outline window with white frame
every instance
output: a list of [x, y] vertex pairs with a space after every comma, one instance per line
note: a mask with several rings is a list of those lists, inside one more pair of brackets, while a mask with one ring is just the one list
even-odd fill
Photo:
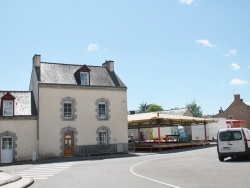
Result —
[[99, 130], [99, 144], [103, 145], [107, 144], [107, 132], [105, 130], [101, 130], [100, 132]]
[[3, 103], [3, 116], [13, 116], [13, 101], [4, 100]]
[[104, 98], [100, 98], [98, 99], [97, 99], [95, 103], [96, 107], [95, 112], [96, 110], [96, 119], [102, 121], [106, 121], [110, 119], [110, 101], [108, 99]]
[[106, 112], [106, 103], [104, 102], [99, 102], [98, 106], [99, 110], [99, 118], [106, 118], [107, 117]]
[[81, 85], [89, 85], [89, 73], [87, 72], [82, 72], [80, 73]]
[[73, 113], [72, 102], [71, 101], [67, 101], [65, 102], [64, 103], [64, 118], [72, 119], [71, 118], [73, 117]]
[[12, 149], [13, 147], [13, 139], [10, 137], [3, 137], [2, 140], [2, 150]]
[[76, 107], [77, 103], [75, 99], [71, 97], [64, 97], [66, 98], [62, 98], [60, 104], [61, 105], [60, 112], [61, 112], [60, 116], [61, 120], [66, 121], [73, 121], [77, 118], [76, 111], [77, 113], [77, 109]]

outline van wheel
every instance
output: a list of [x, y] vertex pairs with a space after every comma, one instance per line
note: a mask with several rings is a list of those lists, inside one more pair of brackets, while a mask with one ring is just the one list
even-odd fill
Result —
[[218, 157], [219, 159], [219, 161], [223, 162], [224, 161], [224, 157], [220, 156]]

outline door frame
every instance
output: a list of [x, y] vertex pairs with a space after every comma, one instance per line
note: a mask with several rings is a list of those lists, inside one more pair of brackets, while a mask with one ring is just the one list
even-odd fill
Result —
[[74, 141], [73, 146], [74, 144], [73, 149], [74, 147], [73, 153], [74, 151], [73, 156], [75, 155], [75, 148], [78, 140], [77, 137], [78, 132], [77, 132], [75, 128], [68, 126], [69, 127], [65, 127], [61, 129], [60, 134], [60, 144], [61, 142], [60, 151], [61, 149], [60, 157], [64, 157], [64, 141], [65, 143], [64, 138], [64, 133], [67, 132], [71, 132], [69, 131], [73, 132], [73, 134], [74, 138], [73, 143]]
[[12, 162], [15, 162], [16, 158], [15, 160], [15, 156], [17, 155], [16, 149], [17, 151], [17, 145], [16, 143], [17, 137], [15, 133], [7, 131], [0, 133], [0, 148], [1, 146], [0, 151], [0, 163], [2, 163], [1, 161], [3, 160], [1, 159], [2, 153], [2, 138], [5, 137], [12, 137], [12, 146], [13, 144], [12, 149]]
[[[1, 163], [12, 163], [13, 161], [13, 138], [10, 136], [3, 136], [5, 137], [1, 137]], [[10, 138], [11, 140], [11, 148], [5, 149], [2, 148], [3, 144], [3, 139], [5, 139], [6, 137], [7, 139]], [[8, 156], [5, 158], [8, 160], [4, 161], [3, 162], [3, 157], [4, 155]], [[9, 144], [8, 145], [9, 147]], [[7, 150], [9, 151], [6, 151]]]

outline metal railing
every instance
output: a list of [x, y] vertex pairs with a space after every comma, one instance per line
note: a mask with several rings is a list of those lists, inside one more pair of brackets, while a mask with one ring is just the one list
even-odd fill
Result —
[[127, 153], [128, 151], [128, 144], [126, 143], [122, 143], [124, 144], [116, 144], [98, 145], [81, 145], [75, 146], [75, 153], [74, 151], [75, 156], [80, 157], [84, 156], [88, 156], [102, 154], [108, 154], [123, 153]]

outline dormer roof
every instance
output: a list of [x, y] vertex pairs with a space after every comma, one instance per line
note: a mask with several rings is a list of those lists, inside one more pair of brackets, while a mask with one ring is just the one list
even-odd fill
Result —
[[6, 94], [1, 97], [1, 101], [4, 100], [15, 100], [16, 99], [12, 94], [11, 96], [10, 92], [7, 92]]

